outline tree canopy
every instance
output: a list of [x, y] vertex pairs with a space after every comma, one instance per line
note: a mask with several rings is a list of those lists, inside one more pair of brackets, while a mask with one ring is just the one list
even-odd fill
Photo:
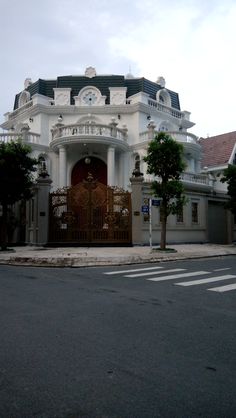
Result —
[[160, 247], [163, 251], [166, 247], [166, 230], [167, 218], [170, 214], [174, 214], [178, 213], [186, 202], [186, 198], [183, 194], [184, 190], [180, 177], [185, 168], [185, 164], [183, 158], [183, 146], [172, 138], [171, 136], [164, 132], [160, 132], [149, 144], [146, 157], [144, 157], [144, 160], [147, 164], [147, 172], [158, 178], [152, 182], [152, 188], [154, 195], [161, 199], [160, 210], [162, 227], [161, 232], [161, 238]]
[[11, 205], [20, 200], [28, 200], [32, 195], [33, 177], [33, 173], [37, 168], [38, 161], [30, 156], [31, 150], [30, 146], [23, 144], [20, 140], [15, 142], [12, 141], [7, 143], [3, 142], [0, 143], [0, 203], [2, 206], [1, 233], [2, 249], [6, 248], [6, 244], [7, 238], [6, 234], [7, 214], [8, 206]]

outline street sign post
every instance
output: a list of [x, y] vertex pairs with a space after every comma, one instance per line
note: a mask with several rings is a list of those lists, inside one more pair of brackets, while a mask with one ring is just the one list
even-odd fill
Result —
[[146, 199], [145, 198], [146, 202], [144, 202], [149, 204], [142, 205], [141, 209], [142, 213], [150, 214], [149, 215], [149, 241], [150, 249], [152, 249], [152, 206], [159, 207], [162, 200], [149, 198], [150, 199]]
[[152, 200], [153, 199], [149, 198], [149, 239], [150, 249], [152, 249]]

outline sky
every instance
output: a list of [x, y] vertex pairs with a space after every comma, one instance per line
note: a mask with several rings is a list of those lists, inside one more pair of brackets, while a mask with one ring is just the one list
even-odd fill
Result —
[[236, 55], [235, 51], [236, 29], [236, 0], [46, 0], [0, 0], [1, 21], [0, 26], [0, 124], [4, 121], [4, 113], [13, 110], [15, 94], [23, 90], [25, 79], [29, 77], [33, 82], [39, 79], [51, 79], [63, 75], [82, 75], [88, 66], [96, 67], [97, 74], [126, 74], [131, 71], [134, 77], [144, 77], [155, 82], [160, 75], [166, 79], [166, 88], [179, 93], [181, 110], [191, 111], [191, 120], [196, 124], [190, 131], [201, 137], [216, 135], [236, 130], [235, 106], [236, 86]]

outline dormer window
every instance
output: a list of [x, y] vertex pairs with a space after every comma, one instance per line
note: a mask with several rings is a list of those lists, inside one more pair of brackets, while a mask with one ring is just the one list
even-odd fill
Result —
[[19, 100], [19, 107], [21, 107], [27, 103], [30, 99], [30, 93], [28, 91], [24, 90], [20, 95]]
[[160, 89], [156, 94], [156, 100], [160, 103], [169, 107], [171, 107], [171, 98], [169, 92], [164, 88], [162, 89]]

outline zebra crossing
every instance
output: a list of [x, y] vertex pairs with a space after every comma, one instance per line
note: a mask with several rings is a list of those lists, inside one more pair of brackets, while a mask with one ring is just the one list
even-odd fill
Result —
[[[134, 268], [122, 270], [114, 270], [103, 273], [106, 275], [112, 276], [115, 275], [121, 275], [126, 278], [142, 278], [149, 281], [156, 282], [162, 282], [172, 280], [174, 285], [183, 287], [198, 286], [211, 283], [213, 287], [206, 288], [210, 291], [222, 293], [231, 291], [236, 289], [236, 274], [226, 274], [230, 267], [217, 269], [211, 271], [209, 270], [205, 270], [189, 271], [185, 268], [168, 268], [166, 269], [162, 266], [155, 266], [151, 267]], [[222, 282], [221, 286], [214, 287], [214, 283], [218, 282]], [[228, 280], [234, 281], [233, 283], [225, 285], [224, 282]], [[182, 281], [183, 278], [186, 281]], [[219, 271], [221, 273], [219, 276]], [[201, 278], [197, 278], [201, 276]], [[192, 278], [196, 277], [196, 279]]]

